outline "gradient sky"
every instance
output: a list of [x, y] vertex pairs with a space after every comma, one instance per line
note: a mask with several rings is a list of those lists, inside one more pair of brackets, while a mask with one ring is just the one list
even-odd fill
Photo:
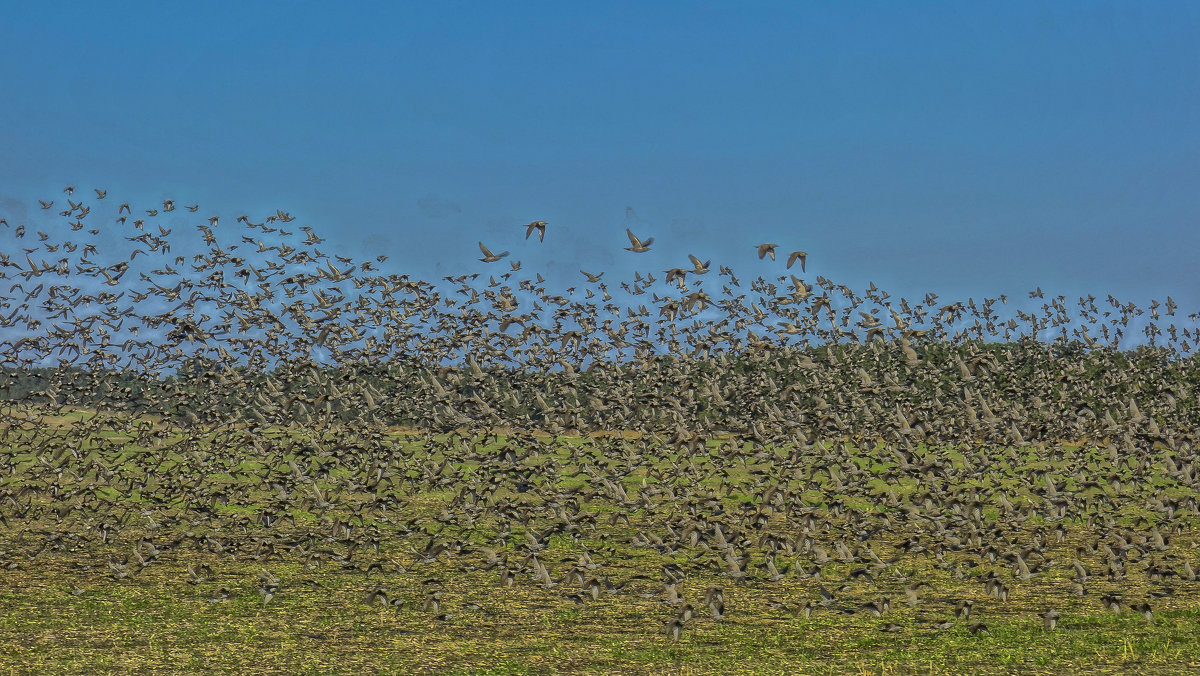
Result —
[[[579, 267], [618, 275], [687, 265], [687, 252], [733, 267], [743, 277], [784, 271], [757, 260], [752, 245], [766, 241], [810, 251], [809, 270], [861, 290], [870, 280], [895, 294], [913, 297], [935, 290], [947, 298], [1021, 295], [1039, 285], [1052, 295], [1110, 294], [1139, 303], [1172, 294], [1185, 313], [1200, 310], [1200, 57], [1200, 5], [1186, 2], [942, 3], [483, 3], [152, 3], [6, 3], [0, 15], [0, 207], [11, 221], [40, 218], [35, 199], [61, 197], [62, 186], [105, 187], [113, 198], [147, 208], [164, 198], [201, 203], [204, 215], [259, 217], [283, 207], [330, 239], [323, 250], [359, 257], [389, 254], [387, 270], [429, 279], [453, 272], [502, 273], [508, 265], [478, 263], [477, 239], [555, 277], [576, 284]], [[629, 225], [657, 243], [648, 255], [623, 252]], [[544, 245], [526, 243], [521, 225], [537, 218], [551, 222]]]

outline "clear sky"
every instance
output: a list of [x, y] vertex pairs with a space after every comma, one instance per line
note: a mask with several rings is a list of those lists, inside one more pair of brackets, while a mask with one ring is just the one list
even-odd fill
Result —
[[[501, 273], [508, 265], [480, 263], [476, 240], [574, 284], [579, 268], [620, 274], [688, 265], [687, 253], [734, 267], [743, 277], [784, 271], [757, 260], [753, 246], [764, 241], [809, 251], [809, 270], [861, 290], [870, 280], [899, 296], [936, 291], [949, 298], [1023, 294], [1039, 285], [1053, 295], [1110, 294], [1139, 303], [1172, 294], [1184, 312], [1200, 311], [1200, 4], [1137, 2], [576, 3], [572, 2], [140, 3], [48, 2], [6, 3], [0, 11], [0, 212], [35, 220], [37, 199], [61, 196], [62, 186], [101, 187], [138, 207], [166, 198], [201, 203], [203, 214], [264, 216], [283, 207], [328, 238], [327, 251], [360, 257], [389, 254], [388, 269], [428, 279], [453, 272]], [[626, 253], [625, 226], [657, 242], [649, 254]], [[551, 222], [544, 244], [526, 243], [521, 225], [537, 218]]]

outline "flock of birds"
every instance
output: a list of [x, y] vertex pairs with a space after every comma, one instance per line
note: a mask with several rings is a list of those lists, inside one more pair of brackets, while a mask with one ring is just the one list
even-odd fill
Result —
[[[1195, 606], [1200, 424], [1197, 313], [1183, 317], [1170, 297], [1145, 309], [1112, 298], [1043, 298], [1041, 308], [1002, 314], [1008, 297], [949, 302], [895, 298], [871, 284], [862, 294], [818, 275], [813, 285], [792, 274], [761, 276], [745, 285], [728, 266], [708, 283], [709, 262], [689, 253], [690, 266], [643, 273], [610, 288], [599, 271], [559, 292], [512, 260], [502, 272], [450, 276], [440, 285], [378, 270], [387, 257], [361, 262], [318, 250], [324, 240], [283, 211], [232, 225], [170, 200], [136, 211], [127, 203], [101, 218], [102, 189], [90, 204], [69, 188], [41, 208], [61, 218], [34, 226], [0, 219], [0, 445], [0, 565], [15, 570], [58, 556], [106, 583], [123, 584], [149, 566], [171, 566], [216, 604], [233, 593], [217, 581], [223, 561], [257, 562], [264, 570], [254, 584], [264, 607], [287, 595], [289, 583], [268, 571], [274, 561], [295, 559], [361, 576], [364, 604], [415, 608], [443, 621], [484, 610], [494, 591], [449, 593], [456, 574], [490, 575], [497, 587], [530, 586], [561, 603], [583, 606], [610, 597], [654, 605], [666, 636], [678, 640], [695, 623], [738, 621], [736, 598], [783, 615], [877, 617], [884, 632], [964, 630], [986, 635], [988, 616], [1030, 615], [1049, 632], [1091, 612], [1154, 614]], [[388, 585], [422, 577], [420, 597], [406, 601]], [[646, 253], [655, 242], [626, 230], [632, 253]], [[543, 246], [549, 224], [535, 220], [522, 228]], [[485, 265], [510, 257], [478, 243]], [[796, 249], [785, 262], [806, 272], [807, 252]], [[1139, 328], [1145, 341], [1134, 350], [1116, 349]], [[774, 261], [777, 244], [763, 243], [756, 259]], [[428, 494], [452, 495], [431, 508]]]

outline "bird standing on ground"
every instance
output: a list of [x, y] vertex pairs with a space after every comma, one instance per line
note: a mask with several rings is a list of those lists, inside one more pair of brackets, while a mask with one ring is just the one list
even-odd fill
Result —
[[1054, 608], [1048, 610], [1042, 615], [1043, 623], [1043, 627], [1045, 631], [1053, 631], [1056, 629], [1058, 621], [1061, 616]]

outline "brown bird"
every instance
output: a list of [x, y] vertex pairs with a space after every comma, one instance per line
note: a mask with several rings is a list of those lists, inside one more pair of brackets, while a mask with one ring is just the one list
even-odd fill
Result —
[[493, 254], [481, 241], [477, 244], [484, 256], [478, 260], [489, 263], [496, 262], [509, 255], [510, 251], [504, 251], [498, 254]]
[[539, 242], [545, 241], [544, 239], [547, 223], [546, 221], [534, 221], [524, 226], [526, 229], [526, 233], [525, 238], [528, 239], [532, 233], [536, 230], [539, 236]]
[[802, 272], [805, 271], [806, 259], [808, 255], [806, 251], [801, 251], [797, 250], [790, 253], [787, 261], [786, 268], [790, 269], [797, 260], [801, 263]]
[[649, 251], [649, 247], [653, 243], [654, 239], [653, 237], [642, 240], [635, 236], [628, 227], [626, 230], [631, 246], [624, 249], [637, 253]]
[[1053, 631], [1056, 629], [1058, 621], [1061, 616], [1055, 609], [1051, 608], [1042, 615], [1043, 623], [1043, 627], [1045, 631]]

